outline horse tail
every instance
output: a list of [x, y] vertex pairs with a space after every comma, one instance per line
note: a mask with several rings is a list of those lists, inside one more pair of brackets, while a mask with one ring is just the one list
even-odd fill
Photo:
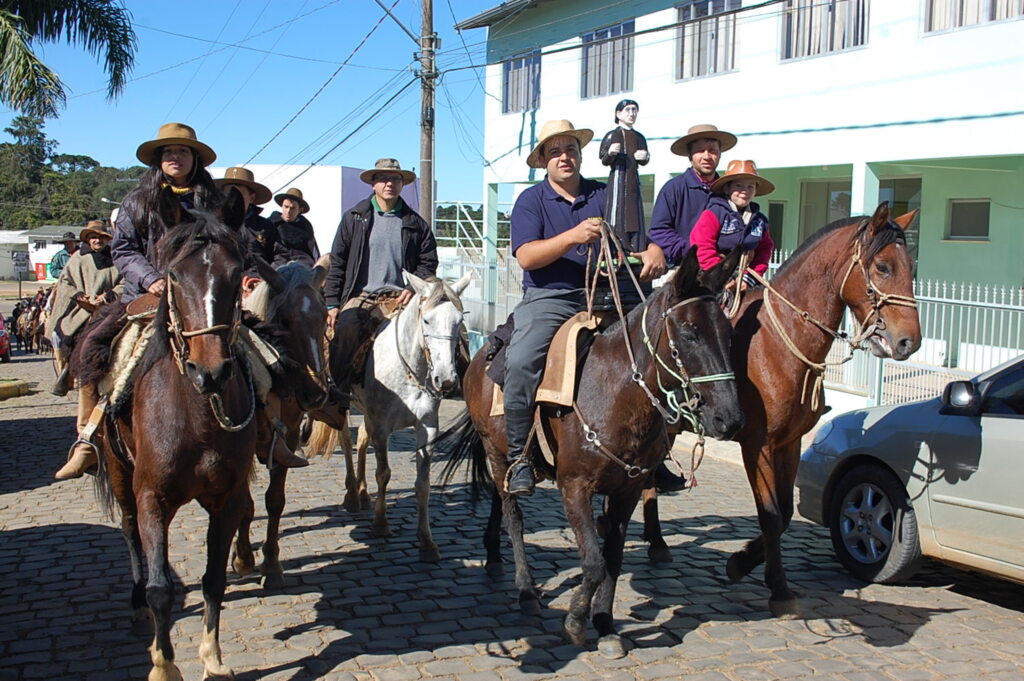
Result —
[[314, 421], [312, 429], [305, 447], [309, 458], [316, 456], [323, 456], [329, 459], [333, 452], [340, 444], [342, 436], [341, 432], [324, 422], [318, 421]]
[[[105, 455], [103, 451], [97, 448], [97, 469], [93, 481], [94, 495], [97, 503], [109, 519], [113, 522], [117, 522], [118, 518], [115, 509], [119, 508], [115, 496]], [[110, 436], [108, 431], [105, 436]]]
[[440, 479], [442, 489], [448, 484], [459, 469], [468, 462], [472, 503], [477, 503], [485, 491], [489, 499], [493, 492], [494, 484], [489, 467], [482, 437], [475, 427], [467, 409], [445, 430], [434, 439], [434, 445], [440, 451], [446, 451], [450, 453], [443, 467]]

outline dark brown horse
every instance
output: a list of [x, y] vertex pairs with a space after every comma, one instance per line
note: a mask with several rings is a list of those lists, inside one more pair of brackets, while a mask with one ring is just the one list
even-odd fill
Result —
[[[178, 509], [194, 498], [208, 511], [207, 562], [202, 584], [204, 600], [203, 633], [199, 652], [208, 678], [233, 678], [233, 672], [223, 663], [219, 641], [219, 626], [229, 548], [246, 506], [256, 433], [252, 418], [256, 404], [250, 373], [233, 348], [241, 317], [242, 254], [237, 231], [244, 216], [240, 195], [232, 189], [219, 215], [184, 210], [169, 189], [161, 197], [161, 214], [166, 225], [174, 225], [157, 244], [157, 268], [166, 274], [166, 291], [152, 325], [154, 331], [133, 379], [130, 403], [104, 425], [100, 438], [102, 453], [98, 482], [108, 501], [112, 493], [122, 511], [122, 527], [128, 540], [134, 584], [133, 604], [138, 612], [148, 605], [154, 624], [149, 681], [176, 681], [182, 678], [175, 664], [170, 635], [173, 586], [168, 558], [168, 528]], [[149, 579], [144, 582], [143, 554]]]
[[[757, 289], [746, 294], [734, 323], [732, 355], [746, 425], [736, 438], [740, 442], [747, 476], [754, 494], [761, 534], [728, 559], [727, 575], [735, 583], [764, 561], [765, 581], [771, 592], [769, 606], [775, 617], [799, 614], [798, 598], [789, 588], [782, 561], [780, 541], [792, 518], [794, 481], [799, 462], [801, 437], [811, 430], [825, 411], [819, 378], [847, 307], [861, 328], [854, 338], [839, 341], [866, 347], [876, 356], [904, 360], [919, 348], [921, 336], [912, 283], [913, 264], [907, 251], [904, 232], [917, 211], [889, 220], [888, 203], [881, 204], [871, 218], [853, 217], [827, 226], [809, 238], [780, 268], [771, 282], [771, 290]], [[658, 525], [656, 500], [647, 493], [644, 506], [645, 538], [652, 543], [651, 554], [667, 559], [668, 551]]]
[[[588, 615], [597, 629], [601, 653], [618, 658], [625, 654], [622, 640], [615, 631], [612, 614], [615, 585], [621, 568], [626, 526], [651, 471], [663, 460], [669, 449], [661, 386], [672, 395], [683, 388], [695, 396], [700, 421], [710, 436], [728, 439], [743, 425], [729, 358], [730, 326], [714, 296], [723, 286], [738, 262], [738, 252], [700, 281], [695, 252], [690, 253], [671, 281], [625, 318], [626, 341], [621, 320], [595, 337], [578, 382], [576, 410], [541, 407], [542, 415], [556, 459], [555, 469], [538, 464], [541, 476], [556, 479], [580, 551], [583, 582], [574, 594], [564, 625], [567, 636], [578, 645], [585, 642]], [[463, 460], [472, 456], [474, 489], [487, 482], [487, 462], [495, 484], [490, 518], [485, 536], [488, 573], [501, 571], [499, 548], [502, 510], [513, 546], [520, 605], [524, 612], [537, 612], [538, 602], [524, 546], [522, 516], [518, 501], [505, 490], [507, 440], [503, 417], [490, 417], [493, 385], [485, 373], [485, 349], [474, 357], [463, 380], [468, 414], [450, 433], [457, 443], [444, 475], [448, 480]], [[592, 496], [607, 495], [607, 519], [602, 551], [592, 510]], [[631, 366], [627, 342], [637, 363]]]
[[[255, 327], [257, 331], [266, 334], [281, 356], [275, 364], [272, 399], [278, 400], [287, 447], [293, 451], [298, 447], [300, 423], [305, 412], [321, 408], [327, 398], [328, 382], [323, 346], [326, 309], [322, 288], [327, 272], [327, 262], [319, 263], [313, 268], [299, 262], [289, 263], [276, 270], [261, 260], [256, 261], [262, 281], [245, 301], [245, 309], [264, 323]], [[283, 587], [283, 570], [279, 560], [279, 529], [285, 503], [285, 490], [288, 468], [273, 464], [272, 445], [273, 431], [261, 427], [257, 451], [261, 460], [270, 464], [270, 482], [264, 496], [268, 519], [266, 538], [262, 547], [263, 560], [260, 569], [266, 588]], [[238, 575], [246, 575], [256, 569], [249, 532], [255, 509], [250, 495], [246, 511], [238, 531], [233, 566]]]

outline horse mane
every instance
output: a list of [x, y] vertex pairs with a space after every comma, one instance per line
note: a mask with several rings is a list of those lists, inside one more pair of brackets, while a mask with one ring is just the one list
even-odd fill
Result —
[[433, 285], [427, 295], [423, 297], [423, 304], [425, 309], [432, 309], [443, 302], [448, 301], [452, 303], [460, 313], [464, 311], [462, 303], [460, 298], [451, 287], [447, 281], [436, 277], [428, 277], [425, 281]]
[[313, 276], [313, 269], [298, 261], [292, 261], [282, 266], [275, 271], [284, 279], [285, 285], [284, 290], [277, 292], [264, 281], [260, 282], [255, 288], [243, 301], [243, 309], [264, 320], [271, 320], [275, 317], [279, 306], [286, 299], [289, 292], [300, 286], [312, 284]]
[[[850, 239], [851, 244], [861, 240], [865, 234], [870, 223], [871, 216], [852, 216], [834, 221], [819, 229], [804, 241], [780, 266], [776, 272], [776, 276], [786, 271], [791, 264], [821, 241], [832, 233], [859, 221], [859, 225]], [[862, 254], [862, 258], [865, 263], [869, 262], [882, 250], [889, 245], [896, 243], [906, 244], [905, 232], [889, 220], [884, 227], [877, 232], [871, 242], [867, 245], [866, 252]]]
[[206, 211], [192, 209], [188, 211], [195, 219], [170, 228], [159, 240], [156, 247], [158, 270], [167, 270], [172, 263], [192, 255], [203, 248], [209, 243], [215, 243], [229, 249], [238, 259], [242, 260], [241, 242], [239, 233]]

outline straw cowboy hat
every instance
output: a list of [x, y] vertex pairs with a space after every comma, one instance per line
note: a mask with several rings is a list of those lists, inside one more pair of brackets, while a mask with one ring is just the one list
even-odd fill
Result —
[[272, 193], [270, 189], [264, 185], [259, 183], [254, 180], [254, 175], [250, 170], [240, 167], [229, 167], [225, 172], [224, 178], [215, 179], [214, 183], [223, 193], [225, 185], [231, 184], [245, 186], [255, 193], [254, 204], [261, 205], [270, 201], [272, 197]]
[[156, 139], [145, 142], [137, 148], [137, 158], [146, 165], [152, 164], [154, 160], [154, 152], [161, 147], [171, 145], [181, 145], [189, 147], [196, 153], [202, 166], [206, 167], [213, 163], [217, 157], [215, 152], [208, 146], [198, 140], [194, 129], [186, 124], [173, 122], [164, 124], [159, 128]]
[[113, 235], [107, 229], [104, 221], [100, 220], [92, 220], [87, 223], [85, 227], [80, 233], [79, 239], [83, 242], [93, 236], [97, 236], [107, 238], [112, 238]]
[[527, 158], [527, 166], [534, 168], [544, 168], [545, 166], [541, 158], [543, 143], [556, 136], [570, 136], [578, 140], [581, 149], [592, 140], [594, 133], [589, 129], [575, 129], [570, 121], [563, 119], [546, 121], [542, 128], [537, 143]]
[[775, 185], [758, 174], [754, 161], [750, 160], [734, 160], [729, 163], [724, 174], [711, 185], [712, 192], [717, 193], [723, 192], [726, 184], [732, 181], [743, 179], [754, 180], [758, 197], [766, 195], [774, 191]]
[[398, 160], [391, 158], [381, 158], [376, 161], [374, 168], [365, 170], [359, 176], [363, 182], [372, 185], [374, 184], [374, 176], [378, 173], [387, 173], [398, 174], [402, 176], [403, 183], [408, 184], [415, 180], [416, 176], [414, 172], [401, 169]]
[[274, 200], [280, 207], [283, 203], [283, 200], [290, 199], [297, 201], [300, 205], [300, 214], [304, 214], [310, 210], [309, 204], [304, 200], [302, 190], [293, 187], [282, 193], [274, 196]]
[[736, 135], [720, 130], [715, 126], [710, 124], [699, 124], [691, 127], [686, 135], [673, 142], [670, 149], [673, 154], [689, 157], [689, 144], [697, 140], [707, 138], [719, 140], [721, 151], [725, 151], [735, 146], [737, 142]]

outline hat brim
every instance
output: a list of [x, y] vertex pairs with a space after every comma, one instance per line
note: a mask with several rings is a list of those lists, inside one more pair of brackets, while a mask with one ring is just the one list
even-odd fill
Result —
[[737, 137], [730, 133], [723, 131], [705, 131], [696, 133], [689, 134], [678, 139], [671, 145], [670, 149], [673, 154], [689, 158], [689, 152], [688, 145], [692, 142], [701, 139], [715, 139], [719, 141], [720, 145], [720, 150], [723, 152], [733, 148], [737, 142]]
[[155, 140], [146, 141], [137, 148], [137, 158], [144, 164], [148, 166], [154, 163], [154, 153], [158, 148], [170, 145], [180, 145], [189, 147], [196, 152], [203, 167], [207, 167], [213, 163], [217, 157], [215, 152], [208, 146], [196, 140], [189, 138], [179, 138], [172, 137]]
[[285, 198], [300, 202], [300, 214], [306, 214], [310, 209], [309, 204], [303, 199], [292, 194], [282, 193], [273, 197], [278, 206], [282, 206], [283, 201]]
[[542, 146], [549, 140], [555, 137], [562, 136], [567, 136], [577, 138], [581, 149], [589, 143], [594, 138], [594, 132], [589, 129], [573, 129], [575, 130], [560, 131], [549, 135], [539, 140], [527, 158], [527, 166], [534, 168], [544, 168], [545, 166], [541, 159]]
[[755, 181], [756, 189], [756, 197], [766, 196], [775, 190], [775, 185], [771, 182], [763, 177], [756, 175], [745, 173], [737, 173], [737, 174], [722, 176], [711, 184], [711, 191], [715, 193], [722, 193], [725, 187], [729, 182], [746, 179]]
[[95, 228], [84, 228], [79, 235], [79, 240], [84, 242], [92, 236], [95, 235], [106, 238], [113, 238], [112, 234], [103, 230]]
[[368, 169], [360, 173], [360, 178], [363, 182], [372, 186], [374, 183], [373, 176], [378, 173], [392, 173], [402, 175], [404, 185], [412, 182], [416, 179], [416, 175], [413, 171], [394, 169], [388, 169], [374, 168]]
[[239, 185], [246, 186], [255, 193], [254, 205], [261, 205], [270, 201], [272, 197], [272, 193], [270, 189], [264, 185], [256, 182], [239, 179], [219, 178], [214, 180], [215, 185], [224, 193], [224, 185]]

